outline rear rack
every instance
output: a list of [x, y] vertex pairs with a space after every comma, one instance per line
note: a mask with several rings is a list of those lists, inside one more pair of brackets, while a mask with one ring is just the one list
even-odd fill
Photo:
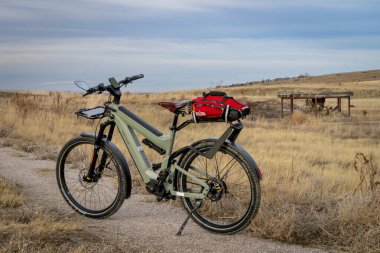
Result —
[[89, 119], [100, 119], [106, 116], [104, 115], [105, 111], [105, 107], [101, 106], [99, 106], [97, 107], [88, 109], [84, 108], [79, 110], [80, 111], [75, 112], [76, 115], [79, 116]]

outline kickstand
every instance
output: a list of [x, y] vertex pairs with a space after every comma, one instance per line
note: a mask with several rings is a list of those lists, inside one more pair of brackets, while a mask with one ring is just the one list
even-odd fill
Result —
[[181, 236], [183, 231], [185, 227], [188, 222], [189, 219], [193, 213], [194, 212], [201, 207], [203, 200], [197, 200], [194, 207], [189, 214], [183, 223], [176, 235], [179, 236]]

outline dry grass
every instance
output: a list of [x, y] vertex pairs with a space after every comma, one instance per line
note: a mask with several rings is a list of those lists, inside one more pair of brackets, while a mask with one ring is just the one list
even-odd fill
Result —
[[0, 177], [0, 208], [13, 208], [18, 207], [24, 204], [24, 198], [19, 189], [7, 183], [4, 179]]
[[[352, 117], [347, 118], [339, 114], [315, 117], [298, 111], [291, 117], [269, 119], [261, 117], [244, 121], [246, 127], [237, 140], [257, 161], [264, 175], [262, 183], [262, 205], [259, 213], [249, 228], [253, 236], [272, 238], [291, 243], [311, 245], [352, 252], [380, 252], [380, 186], [375, 183], [379, 181], [380, 143], [380, 81], [352, 81], [336, 83], [329, 81], [319, 83], [314, 80], [309, 82], [281, 83], [277, 85], [261, 85], [225, 88], [226, 93], [240, 100], [251, 101], [267, 101], [275, 99], [278, 90], [286, 88], [309, 89], [353, 90], [355, 95], [351, 102], [355, 107], [351, 108]], [[46, 158], [54, 158], [58, 149], [65, 141], [83, 131], [94, 131], [97, 123], [76, 117], [73, 113], [80, 108], [101, 105], [108, 97], [101, 95], [84, 98], [74, 93], [41, 93], [10, 94], [0, 99], [0, 110], [2, 117], [0, 127], [0, 137], [3, 137], [3, 144], [22, 148], [22, 145], [33, 147], [33, 152], [43, 153]], [[200, 95], [203, 91], [187, 91], [161, 94], [125, 94], [122, 103], [139, 115], [160, 129], [168, 131], [173, 115], [156, 104], [159, 100], [179, 100], [190, 99]], [[202, 138], [220, 135], [226, 128], [225, 124], [202, 124], [190, 126], [179, 132], [175, 147], [179, 148]], [[371, 161], [371, 171], [354, 167], [355, 159], [357, 153], [362, 153], [367, 161]], [[132, 168], [134, 181], [134, 190], [144, 188], [136, 170]], [[120, 136], [116, 135], [114, 141], [129, 158]], [[150, 150], [146, 150], [153, 162], [159, 160], [160, 156]], [[371, 189], [367, 187], [373, 180], [374, 184]], [[370, 173], [374, 178], [367, 178]]]
[[35, 206], [28, 204], [22, 192], [20, 186], [13, 184], [0, 177], [0, 252], [97, 252], [120, 252], [123, 250], [117, 246], [103, 243], [101, 238], [83, 231], [80, 227], [80, 222], [68, 216], [64, 217], [53, 210], [47, 211]]

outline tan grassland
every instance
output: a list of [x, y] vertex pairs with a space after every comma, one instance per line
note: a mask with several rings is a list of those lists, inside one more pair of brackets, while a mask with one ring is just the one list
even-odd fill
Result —
[[122, 250], [115, 245], [104, 244], [101, 238], [88, 234], [80, 227], [80, 221], [71, 216], [64, 216], [53, 210], [45, 210], [28, 202], [24, 195], [22, 187], [6, 180], [0, 176], [0, 252], [69, 252], [73, 253], [90, 252], [109, 252], [118, 251]]
[[[237, 140], [254, 158], [263, 172], [262, 189], [262, 203], [259, 213], [248, 229], [254, 237], [271, 238], [290, 243], [316, 246], [330, 249], [353, 252], [380, 252], [380, 171], [378, 167], [380, 161], [380, 71], [370, 71], [363, 74], [339, 74], [326, 77], [301, 79], [297, 81], [273, 82], [266, 84], [218, 88], [239, 100], [251, 102], [276, 100], [277, 91], [283, 89], [353, 91], [351, 117], [344, 117], [347, 106], [343, 100], [343, 113], [314, 116], [298, 110], [293, 116], [279, 117], [269, 119], [259, 115], [244, 120], [245, 128]], [[42, 159], [55, 159], [60, 148], [68, 139], [84, 131], [94, 131], [98, 122], [77, 118], [74, 114], [78, 109], [100, 105], [108, 99], [107, 95], [95, 95], [84, 98], [76, 93], [36, 92], [8, 93], [2, 92], [0, 96], [0, 135], [3, 145], [13, 146], [28, 152], [36, 152]], [[160, 101], [192, 99], [204, 92], [199, 90], [177, 92], [141, 94], [125, 93], [121, 103], [167, 134], [173, 115], [156, 104]], [[175, 146], [179, 148], [202, 138], [220, 136], [227, 126], [223, 123], [193, 125], [180, 131]], [[114, 141], [130, 161], [129, 157], [120, 136], [116, 135]], [[141, 186], [141, 181], [136, 170], [132, 167], [135, 190]], [[147, 149], [148, 156], [154, 161], [160, 160], [158, 155]], [[302, 100], [296, 103], [302, 108]], [[328, 101], [332, 107], [335, 101]], [[139, 85], [138, 81], [131, 85]]]

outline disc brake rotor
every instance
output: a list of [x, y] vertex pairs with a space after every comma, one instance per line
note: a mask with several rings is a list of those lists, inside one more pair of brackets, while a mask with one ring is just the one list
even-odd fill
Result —
[[83, 188], [84, 187], [86, 189], [90, 189], [94, 188], [97, 182], [88, 182], [84, 180], [84, 177], [88, 176], [87, 175], [87, 169], [85, 168], [83, 169], [79, 172], [79, 181]]
[[214, 202], [219, 200], [222, 198], [223, 194], [227, 193], [227, 187], [224, 181], [218, 178], [214, 178], [213, 180], [209, 180], [208, 183], [210, 187], [210, 190], [207, 196], [212, 202]]

